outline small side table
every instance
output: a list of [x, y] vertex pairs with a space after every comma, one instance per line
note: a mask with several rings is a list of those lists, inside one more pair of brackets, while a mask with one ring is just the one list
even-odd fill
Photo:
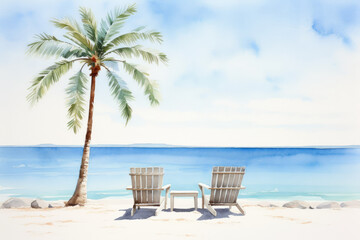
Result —
[[171, 211], [173, 211], [174, 205], [174, 197], [194, 197], [194, 201], [195, 209], [196, 211], [198, 207], [198, 191], [172, 191], [170, 192], [170, 196], [171, 202], [170, 200]]

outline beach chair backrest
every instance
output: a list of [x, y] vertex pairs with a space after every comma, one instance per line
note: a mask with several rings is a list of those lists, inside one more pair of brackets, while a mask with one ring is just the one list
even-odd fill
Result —
[[243, 177], [245, 173], [245, 167], [213, 167], [212, 176], [211, 186], [210, 203], [235, 203], [240, 189]]
[[160, 204], [160, 199], [161, 189], [163, 182], [163, 168], [157, 167], [149, 167], [147, 168], [130, 168], [130, 173], [133, 191], [133, 197], [135, 203], [149, 203]]

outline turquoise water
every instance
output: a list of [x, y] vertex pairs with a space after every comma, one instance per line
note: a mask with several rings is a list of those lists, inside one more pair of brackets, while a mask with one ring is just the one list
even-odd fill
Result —
[[[88, 181], [88, 198], [95, 199], [110, 197], [130, 197], [131, 192], [124, 190], [130, 185], [129, 168], [134, 167], [161, 166], [165, 170], [164, 184], [171, 184], [173, 190], [198, 190], [197, 184], [201, 182], [210, 184], [212, 166], [246, 166], [246, 172], [243, 183], [247, 188], [239, 194], [240, 198], [270, 199], [287, 200], [293, 199], [314, 200], [335, 200], [342, 201], [347, 200], [360, 199], [360, 149], [354, 148], [210, 148], [150, 148], [128, 147], [92, 147], [91, 152]], [[49, 200], [66, 199], [70, 197], [73, 192], [77, 179], [82, 152], [82, 148], [78, 147], [0, 147], [0, 198], [4, 199], [10, 196], [43, 198]]]

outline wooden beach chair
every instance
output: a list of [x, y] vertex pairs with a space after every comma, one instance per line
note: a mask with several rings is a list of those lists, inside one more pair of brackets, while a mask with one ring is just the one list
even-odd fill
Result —
[[[204, 204], [210, 212], [216, 217], [216, 212], [212, 206], [229, 206], [229, 208], [236, 206], [243, 215], [246, 215], [244, 211], [237, 202], [238, 193], [240, 189], [245, 189], [245, 187], [241, 186], [242, 180], [245, 173], [245, 167], [213, 167], [212, 176], [211, 187], [203, 183], [199, 183], [199, 187], [202, 193], [202, 208], [204, 208]], [[210, 198], [205, 196], [204, 188], [211, 189]]]
[[[130, 168], [130, 173], [132, 186], [125, 189], [133, 191], [134, 204], [131, 212], [131, 216], [133, 216], [136, 210], [136, 206], [139, 209], [144, 206], [159, 206], [156, 211], [155, 215], [164, 208], [166, 208], [167, 200], [168, 193], [171, 185], [162, 186], [163, 182], [163, 168], [157, 167], [150, 167], [146, 168]], [[161, 198], [161, 194], [162, 190], [166, 190], [165, 199]]]

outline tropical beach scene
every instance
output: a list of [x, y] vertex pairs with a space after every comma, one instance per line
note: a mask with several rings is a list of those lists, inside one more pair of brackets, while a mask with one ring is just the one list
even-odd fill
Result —
[[359, 239], [360, 213], [360, 2], [351, 0], [341, 1], [306, 0], [302, 1], [231, 0], [163, 1], [159, 0], [17, 1], [2, 0], [0, 12], [1, 81], [0, 96], [1, 111], [0, 128], [0, 239], [282, 239]]

